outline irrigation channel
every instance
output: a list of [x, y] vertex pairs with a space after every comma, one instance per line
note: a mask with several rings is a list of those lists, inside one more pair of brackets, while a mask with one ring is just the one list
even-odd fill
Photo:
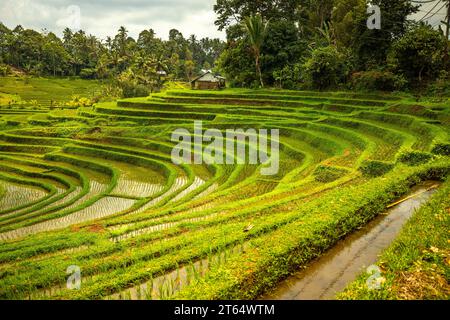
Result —
[[362, 272], [370, 266], [376, 263], [378, 255], [396, 238], [402, 227], [418, 208], [426, 202], [437, 189], [440, 183], [433, 181], [427, 181], [414, 187], [409, 195], [399, 201], [386, 212], [380, 215], [362, 228], [345, 238], [319, 258], [315, 260], [306, 267], [284, 280], [272, 291], [260, 298], [263, 300], [331, 300]]

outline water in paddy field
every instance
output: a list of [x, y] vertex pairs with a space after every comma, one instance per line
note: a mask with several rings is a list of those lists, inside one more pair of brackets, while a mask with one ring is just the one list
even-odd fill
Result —
[[403, 226], [419, 207], [429, 200], [440, 183], [429, 181], [414, 187], [405, 201], [393, 207], [370, 222], [361, 229], [351, 234], [339, 242], [320, 257], [312, 262], [304, 269], [282, 281], [273, 291], [260, 298], [263, 300], [329, 300], [334, 299], [335, 295], [340, 292], [362, 272], [368, 267], [376, 263], [379, 256], [399, 234]]

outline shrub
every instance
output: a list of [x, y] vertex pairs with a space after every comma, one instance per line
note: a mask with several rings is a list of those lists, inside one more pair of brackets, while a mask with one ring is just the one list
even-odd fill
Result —
[[146, 87], [142, 85], [136, 84], [129, 82], [125, 82], [127, 83], [121, 83], [122, 95], [123, 98], [141, 97], [145, 97], [149, 96], [150, 92], [150, 90]]
[[326, 183], [332, 182], [340, 178], [346, 174], [347, 170], [330, 166], [326, 166], [320, 165], [322, 166], [317, 167], [314, 173], [315, 180], [319, 182]]
[[312, 52], [312, 56], [303, 64], [303, 77], [307, 84], [314, 88], [320, 89], [324, 89], [337, 86], [337, 85], [345, 82], [348, 76], [349, 69], [346, 63], [346, 59], [345, 55], [341, 53], [333, 46], [325, 47], [316, 49]]
[[409, 152], [405, 152], [401, 154], [398, 158], [399, 162], [404, 163], [411, 166], [422, 164], [427, 162], [431, 160], [432, 156], [431, 154], [423, 152], [417, 151], [413, 151]]
[[371, 177], [376, 177], [384, 175], [390, 171], [394, 168], [394, 164], [386, 162], [374, 160], [368, 160], [363, 162], [359, 169], [363, 174], [363, 175]]
[[428, 95], [436, 98], [445, 98], [450, 96], [450, 72], [445, 71], [441, 71], [441, 72], [438, 79], [434, 82], [429, 85], [428, 90]]
[[353, 89], [360, 90], [366, 90], [389, 91], [400, 90], [405, 88], [407, 84], [407, 80], [402, 76], [394, 75], [392, 72], [386, 71], [369, 70], [371, 71], [364, 71], [355, 73], [352, 75], [351, 84]]
[[439, 143], [435, 145], [431, 152], [434, 154], [439, 155], [450, 156], [450, 143]]
[[10, 74], [11, 70], [9, 66], [4, 64], [0, 64], [0, 76], [6, 76]]
[[390, 63], [396, 71], [404, 75], [412, 85], [423, 80], [432, 80], [437, 78], [439, 71], [444, 69], [444, 55], [447, 45], [445, 37], [438, 31], [427, 25], [419, 25], [412, 28], [402, 37], [397, 40], [393, 45], [388, 59]]
[[295, 64], [291, 66], [291, 65], [286, 66], [282, 69], [278, 69], [273, 72], [273, 77], [277, 86], [284, 89], [297, 89], [297, 85], [301, 78], [301, 64]]
[[87, 98], [77, 96], [76, 94], [75, 96], [73, 96], [71, 101], [66, 103], [66, 106], [77, 108], [82, 107], [91, 107], [94, 103], [93, 101]]
[[231, 87], [251, 87], [257, 80], [255, 74], [255, 63], [251, 54], [249, 54], [246, 42], [242, 41], [236, 44], [231, 46], [226, 50], [223, 51], [216, 63], [218, 69], [227, 76], [227, 81]]
[[79, 76], [83, 79], [94, 79], [96, 77], [96, 73], [95, 69], [89, 68], [85, 68], [81, 70]]

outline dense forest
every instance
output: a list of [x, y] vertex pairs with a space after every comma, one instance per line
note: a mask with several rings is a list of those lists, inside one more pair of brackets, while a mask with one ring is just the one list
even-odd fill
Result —
[[430, 84], [444, 86], [449, 78], [448, 42], [441, 27], [434, 28], [423, 21], [411, 21], [410, 15], [419, 11], [419, 4], [425, 1], [393, 0], [375, 0], [370, 3], [381, 8], [381, 29], [369, 29], [366, 23], [371, 14], [367, 10], [367, 0], [300, 0], [274, 1], [218, 0], [215, 9], [218, 16], [216, 25], [227, 32], [227, 47], [217, 63], [234, 86], [261, 86], [255, 70], [255, 64], [249, 42], [255, 36], [241, 27], [241, 22], [247, 17], [259, 14], [264, 22], [268, 24], [260, 44], [260, 61], [263, 83], [288, 88], [306, 87], [322, 89], [332, 87], [350, 87], [354, 89], [381, 90], [401, 90], [420, 87]]
[[[29, 74], [37, 76], [78, 76], [84, 79], [116, 80], [124, 92], [124, 96], [147, 95], [148, 89], [159, 88], [163, 79], [188, 81], [202, 69], [211, 69], [224, 47], [224, 43], [218, 39], [203, 38], [199, 40], [192, 34], [187, 40], [181, 32], [175, 29], [171, 30], [167, 42], [157, 37], [153, 29], [142, 31], [136, 40], [129, 36], [126, 27], [121, 27], [113, 38], [109, 37], [102, 41], [92, 35], [88, 35], [82, 30], [74, 32], [67, 27], [63, 32], [63, 39], [58, 38], [54, 33], [45, 31], [39, 32], [18, 26], [11, 31], [4, 25], [0, 23], [0, 63], [23, 70]], [[0, 73], [8, 73], [7, 67], [3, 66]]]
[[[421, 1], [397, 0], [375, 0], [370, 3], [381, 8], [381, 29], [369, 29], [366, 24], [369, 17], [367, 0], [289, 0], [281, 1], [217, 0], [214, 10], [217, 16], [216, 24], [219, 30], [225, 30], [227, 37], [226, 43], [218, 39], [198, 39], [193, 35], [186, 39], [180, 31], [171, 29], [167, 42], [158, 38], [152, 29], [141, 32], [137, 40], [130, 38], [125, 27], [121, 27], [116, 36], [102, 41], [82, 31], [75, 32], [65, 29], [61, 40], [51, 32], [38, 32], [17, 26], [12, 31], [0, 23], [0, 63], [16, 67], [35, 75], [74, 76], [91, 79], [113, 79], [120, 84], [126, 96], [141, 95], [161, 86], [161, 71], [169, 76], [163, 78], [189, 81], [203, 69], [212, 69], [226, 76], [230, 85], [236, 87], [260, 87], [266, 85], [290, 89], [307, 88], [317, 89], [338, 88], [391, 91], [395, 90], [426, 89], [441, 92], [449, 92], [449, 49], [448, 32], [443, 20], [442, 26], [431, 26], [425, 21], [410, 20], [411, 14], [418, 12]], [[4, 66], [1, 72], [7, 73]]]

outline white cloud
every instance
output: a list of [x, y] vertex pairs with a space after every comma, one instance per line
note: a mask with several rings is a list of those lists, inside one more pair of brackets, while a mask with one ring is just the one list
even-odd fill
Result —
[[[26, 28], [31, 28], [37, 30], [46, 29], [60, 35], [65, 27], [75, 27], [79, 26], [88, 33], [103, 39], [107, 36], [114, 36], [120, 26], [125, 26], [129, 31], [131, 36], [136, 38], [141, 31], [150, 28], [154, 29], [158, 36], [166, 39], [170, 29], [175, 28], [183, 33], [185, 37], [194, 34], [200, 37], [216, 37], [225, 38], [225, 34], [218, 31], [214, 24], [215, 18], [213, 7], [215, 0], [115, 0], [102, 0], [98, 1], [86, 0], [0, 0], [0, 21], [12, 29], [19, 24]], [[80, 8], [80, 19], [77, 18], [76, 8]]]
[[75, 5], [70, 5], [70, 6], [66, 8], [66, 10], [65, 15], [56, 21], [56, 26], [61, 27], [59, 28], [63, 29], [67, 27], [73, 30], [77, 30], [81, 29], [81, 9], [79, 6]]

